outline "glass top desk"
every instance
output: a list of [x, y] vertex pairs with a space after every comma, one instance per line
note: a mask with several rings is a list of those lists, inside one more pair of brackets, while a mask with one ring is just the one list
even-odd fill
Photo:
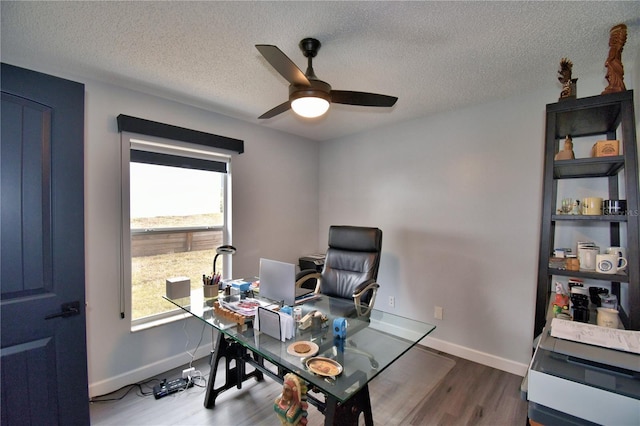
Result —
[[[236, 322], [217, 314], [213, 308], [216, 299], [203, 297], [203, 289], [193, 290], [190, 297], [178, 299], [165, 299], [215, 328], [219, 331], [215, 348], [211, 361], [211, 369], [205, 397], [205, 407], [213, 408], [218, 394], [233, 387], [241, 388], [243, 382], [251, 378], [262, 380], [264, 373], [282, 383], [285, 374], [292, 372], [308, 383], [308, 402], [316, 406], [325, 416], [325, 425], [335, 424], [339, 418], [341, 424], [357, 424], [360, 413], [364, 414], [366, 424], [373, 424], [368, 387], [369, 382], [436, 328], [432, 325], [373, 309], [367, 317], [357, 317], [353, 300], [334, 298], [324, 295], [300, 305], [304, 314], [317, 310], [328, 316], [327, 326], [312, 326], [303, 331], [296, 327], [294, 337], [283, 342], [254, 329], [251, 322], [239, 327]], [[311, 341], [319, 346], [318, 356], [327, 357], [340, 363], [343, 368], [342, 373], [336, 377], [318, 376], [306, 369], [305, 358], [288, 353], [287, 348], [296, 341]], [[345, 317], [347, 321], [346, 339], [334, 339], [332, 326], [334, 318]], [[223, 358], [226, 362], [225, 383], [217, 389], [215, 381], [219, 361]], [[323, 401], [314, 396], [316, 392], [325, 396]], [[276, 371], [265, 366], [265, 361], [272, 364]], [[247, 373], [247, 363], [255, 369]], [[229, 296], [237, 299], [245, 296]]]

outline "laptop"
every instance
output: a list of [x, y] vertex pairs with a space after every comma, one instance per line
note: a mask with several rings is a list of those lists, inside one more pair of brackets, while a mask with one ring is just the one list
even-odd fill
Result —
[[298, 301], [305, 300], [314, 291], [306, 288], [297, 288], [295, 284], [295, 266], [294, 264], [261, 258], [259, 271], [260, 287], [260, 296], [276, 301], [282, 301], [286, 305], [293, 306]]

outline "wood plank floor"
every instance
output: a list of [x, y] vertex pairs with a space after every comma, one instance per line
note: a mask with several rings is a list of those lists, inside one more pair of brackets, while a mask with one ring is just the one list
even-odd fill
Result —
[[[521, 377], [453, 356], [421, 347], [415, 347], [402, 357], [369, 384], [375, 425], [490, 425], [495, 426], [508, 425], [525, 426], [527, 416], [527, 403], [520, 398]], [[280, 425], [273, 411], [273, 401], [281, 393], [281, 385], [268, 378], [261, 382], [247, 381], [240, 390], [230, 389], [219, 396], [214, 409], [206, 409], [203, 405], [205, 389], [197, 386], [180, 393], [157, 400], [152, 396], [138, 396], [132, 391], [121, 400], [113, 402], [92, 402], [91, 407], [91, 425], [149, 425], [160, 426], [164, 425], [275, 426]], [[421, 364], [431, 354], [437, 354], [453, 360], [455, 364], [444, 377], [428, 389], [418, 372], [422, 371]], [[309, 426], [318, 426], [323, 424], [324, 417], [310, 404], [308, 420]], [[207, 376], [209, 369], [207, 359], [196, 361], [193, 366]], [[159, 376], [155, 379], [180, 377], [183, 367]], [[149, 383], [145, 391], [150, 391], [157, 381]], [[122, 396], [122, 391], [107, 398]]]

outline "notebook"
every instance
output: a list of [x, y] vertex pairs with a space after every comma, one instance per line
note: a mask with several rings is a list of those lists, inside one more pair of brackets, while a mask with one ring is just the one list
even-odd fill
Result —
[[296, 304], [296, 300], [305, 299], [314, 290], [303, 288], [297, 288], [295, 285], [295, 265], [288, 263], [267, 259], [261, 258], [259, 271], [260, 287], [260, 296], [276, 301], [282, 301], [286, 305], [292, 306]]

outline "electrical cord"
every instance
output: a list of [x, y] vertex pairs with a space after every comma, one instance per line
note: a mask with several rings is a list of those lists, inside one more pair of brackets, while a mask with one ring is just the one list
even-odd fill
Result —
[[[153, 388], [148, 386], [148, 383], [157, 382], [161, 381], [158, 379], [151, 379], [144, 382], [129, 384], [109, 393], [99, 395], [89, 399], [90, 403], [108, 402], [119, 401], [126, 397], [132, 390], [136, 389], [139, 391], [135, 394], [140, 397], [147, 397], [153, 395]], [[198, 349], [202, 342], [204, 333], [204, 332], [208, 324], [204, 323], [198, 342], [192, 353], [188, 350], [189, 342], [189, 335], [186, 329], [186, 325], [187, 321], [183, 321], [183, 331], [185, 332], [187, 339], [185, 345], [185, 351], [191, 358], [189, 364], [189, 368], [191, 368]], [[193, 370], [187, 379], [195, 386], [201, 388], [205, 388], [207, 381], [206, 376], [199, 370]], [[128, 389], [121, 396], [112, 398], [104, 398], [110, 395], [115, 394], [125, 389]], [[179, 392], [181, 393], [186, 391], [187, 387]], [[149, 390], [148, 391], [142, 388], [146, 386]]]
[[[119, 401], [123, 399], [135, 389], [137, 389], [136, 396], [141, 397], [148, 397], [153, 395], [153, 387], [148, 384], [161, 381], [159, 379], [155, 378], [145, 381], [126, 385], [112, 392], [96, 396], [89, 399], [89, 403], [98, 403]], [[194, 370], [188, 379], [189, 382], [195, 387], [202, 388], [202, 389], [206, 388], [208, 372], [203, 373], [199, 370]], [[106, 398], [105, 397], [115, 394], [125, 389], [127, 391], [118, 397]], [[187, 386], [175, 395], [178, 395], [188, 390], [188, 386]]]
[[202, 342], [203, 338], [204, 332], [208, 324], [203, 322], [199, 340], [192, 353], [188, 350], [189, 342], [190, 341], [188, 331], [187, 333], [186, 327], [187, 321], [183, 321], [183, 331], [187, 338], [185, 345], [185, 351], [191, 358], [189, 364], [189, 368], [192, 368], [192, 364], [195, 358], [198, 349]]
[[[154, 382], [159, 382], [159, 379], [151, 379], [144, 382], [135, 383], [126, 385], [112, 392], [101, 395], [99, 395], [89, 399], [89, 403], [108, 402], [119, 401], [126, 397], [133, 389], [138, 389], [139, 393], [136, 393], [137, 396], [142, 397], [147, 397], [153, 395], [153, 390], [147, 384]], [[117, 393], [125, 389], [127, 389], [125, 393], [118, 397], [104, 399], [100, 399]], [[146, 387], [151, 390], [147, 391], [142, 387]]]

